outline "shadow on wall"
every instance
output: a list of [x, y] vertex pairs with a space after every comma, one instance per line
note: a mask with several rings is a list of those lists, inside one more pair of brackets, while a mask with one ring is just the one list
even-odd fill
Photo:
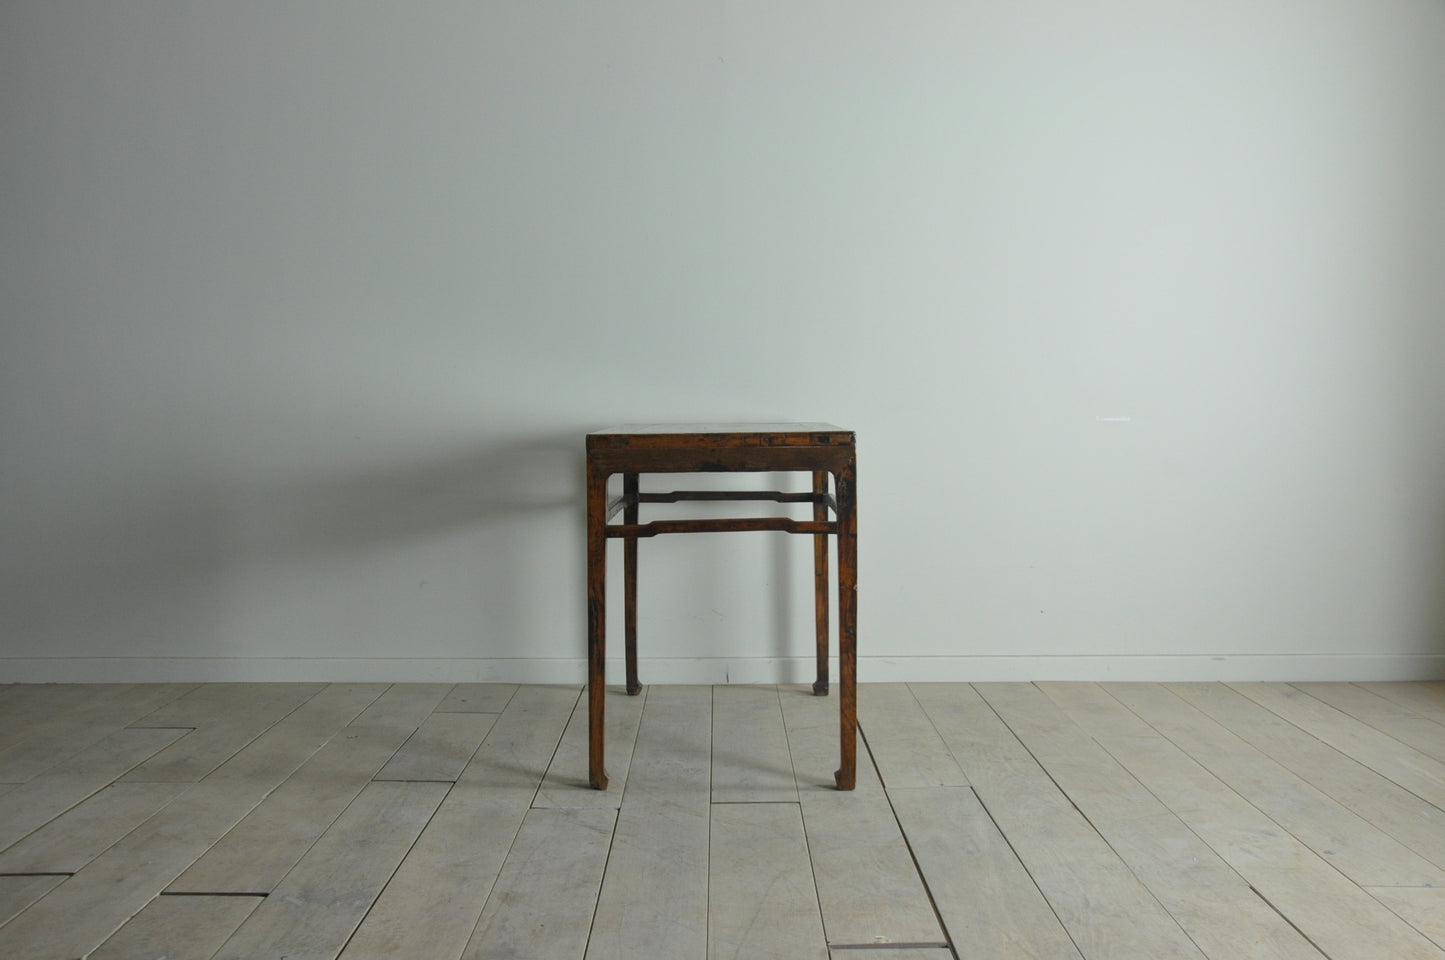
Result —
[[[375, 651], [343, 651], [333, 635], [316, 652], [286, 648], [309, 630], [347, 623], [345, 604], [365, 597], [368, 586], [400, 595], [414, 571], [448, 578], [453, 596], [431, 607], [416, 599], [371, 598], [403, 619], [416, 612], [416, 639], [460, 633], [480, 641], [467, 655], [493, 655], [482, 647], [494, 629], [515, 634], [532, 613], [524, 606], [556, 584], [527, 583], [540, 548], [576, 554], [582, 539], [582, 447], [579, 434], [497, 443], [429, 460], [286, 482], [181, 471], [120, 480], [102, 478], [45, 514], [33, 510], [5, 558], [0, 598], [9, 657], [197, 657], [267, 655], [280, 648], [284, 655], [371, 656]], [[581, 580], [582, 559], [552, 571], [559, 581]], [[391, 551], [412, 551], [395, 560]]]
[[282, 492], [278, 512], [295, 538], [279, 530], [271, 548], [281, 551], [312, 550], [353, 553], [389, 544], [447, 534], [501, 519], [563, 509], [581, 511], [583, 500], [583, 456], [580, 442], [574, 437], [505, 443], [454, 456], [308, 482], [297, 489]]
[[[296, 494], [282, 512], [292, 514], [299, 550], [323, 550], [356, 557], [415, 541], [474, 532], [467, 542], [480, 596], [490, 599], [474, 626], [479, 656], [584, 656], [586, 560], [583, 431], [564, 436], [498, 445], [480, 453], [314, 484]], [[794, 592], [800, 576], [811, 584], [811, 573], [796, 564], [792, 541], [812, 541], [777, 532], [768, 547], [770, 590], [755, 602], [768, 604], [772, 654], [780, 660], [812, 653], [809, 639], [794, 631]], [[677, 603], [694, 610], [709, 610], [716, 606], [719, 586], [729, 580], [727, 547], [713, 542], [695, 550], [687, 563], [687, 593]], [[608, 577], [616, 603], [609, 605], [608, 644], [612, 659], [622, 657], [622, 609], [620, 597], [623, 569], [621, 541], [611, 541], [608, 550]], [[680, 638], [691, 656], [725, 657], [730, 646], [709, 618], [695, 636]], [[645, 604], [639, 614], [640, 656], [658, 654], [655, 642], [666, 629]], [[649, 564], [654, 540], [643, 540], [638, 577], [645, 581], [660, 572]], [[749, 506], [742, 512], [787, 515], [784, 505]], [[672, 490], [682, 477], [653, 477], [649, 487]], [[766, 474], [753, 487], [783, 487], [776, 475]], [[541, 607], [564, 609], [565, 615], [548, 619]], [[688, 504], [678, 514], [698, 515], [698, 504]], [[613, 494], [621, 493], [620, 476], [612, 478]], [[682, 486], [715, 486], [706, 478]], [[561, 622], [549, 632], [538, 624]]]
[[[574, 617], [580, 622], [583, 558], [583, 459], [579, 433], [492, 444], [474, 451], [317, 480], [283, 493], [274, 508], [263, 513], [278, 524], [268, 535], [248, 543], [247, 562], [314, 560], [324, 569], [328, 558], [335, 560], [336, 602], [343, 602], [373, 576], [382, 578], [383, 601], [393, 631], [408, 633], [416, 644], [411, 655], [482, 657], [538, 656], [538, 646], [558, 628], [557, 606], [576, 594]], [[358, 643], [358, 649], [330, 654], [346, 656], [397, 655], [394, 650], [374, 651]], [[432, 598], [416, 593], [429, 588]]]
[[[443, 658], [585, 657], [585, 542], [583, 432], [577, 432], [496, 442], [453, 454], [286, 481], [177, 472], [128, 483], [95, 483], [88, 499], [34, 520], [23, 549], [7, 553], [6, 583], [0, 589], [8, 656], [44, 658], [429, 657]], [[798, 565], [787, 534], [775, 534], [769, 552], [768, 626], [778, 658], [807, 654], [811, 644], [793, 628], [794, 588], [812, 577]], [[708, 543], [691, 557], [680, 606], [709, 610], [729, 573], [724, 545]], [[726, 656], [729, 644], [710, 623], [684, 642], [690, 656]], [[658, 655], [661, 610], [642, 610], [642, 656]], [[621, 656], [621, 603], [609, 615], [610, 653]], [[621, 587], [621, 547], [609, 548], [610, 578]], [[642, 578], [659, 573], [643, 550]]]

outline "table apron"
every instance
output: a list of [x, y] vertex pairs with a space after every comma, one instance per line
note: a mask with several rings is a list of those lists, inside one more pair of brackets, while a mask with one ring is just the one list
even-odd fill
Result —
[[661, 534], [682, 533], [773, 531], [795, 534], [837, 534], [837, 522], [817, 521], [797, 521], [787, 518], [740, 518], [656, 521], [643, 524], [614, 524], [605, 527], [606, 535], [609, 539], [630, 539], [647, 538]]
[[604, 473], [692, 473], [715, 472], [824, 471], [836, 474], [848, 468], [855, 460], [852, 446], [807, 447], [769, 447], [720, 449], [716, 448], [622, 449], [593, 449], [588, 451], [588, 462], [591, 467]]

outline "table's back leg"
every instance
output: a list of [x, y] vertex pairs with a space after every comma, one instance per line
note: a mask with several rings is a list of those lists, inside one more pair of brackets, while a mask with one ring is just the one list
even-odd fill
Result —
[[608, 781], [604, 766], [605, 721], [606, 537], [607, 511], [607, 473], [597, 467], [589, 460], [587, 467], [588, 645], [589, 782], [594, 789], [607, 789]]
[[856, 488], [855, 463], [851, 461], [835, 475], [838, 535], [839, 626], [841, 765], [835, 776], [839, 790], [854, 790], [856, 778], [857, 726], [856, 671], [857, 561], [856, 528]]
[[[637, 598], [638, 542], [636, 538], [631, 537], [624, 539], [624, 633], [626, 672], [626, 690], [629, 695], [636, 695], [641, 689], [638, 673], [637, 650]], [[639, 508], [637, 500], [639, 490], [638, 473], [626, 473], [624, 477], [624, 494], [627, 504], [624, 510], [624, 522], [630, 525], [639, 523]]]
[[[814, 534], [815, 611], [816, 631], [816, 678], [813, 687], [815, 695], [826, 695], [829, 690], [829, 646], [830, 642], [829, 607], [829, 538], [827, 534]], [[814, 495], [813, 521], [826, 522], [828, 518], [828, 507], [825, 500], [828, 490], [828, 472], [815, 470], [812, 475], [812, 491]]]

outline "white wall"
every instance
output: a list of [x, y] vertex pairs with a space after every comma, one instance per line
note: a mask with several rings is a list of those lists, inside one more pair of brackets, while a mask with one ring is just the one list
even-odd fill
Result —
[[[899, 2], [201, 2], [24, 0], [0, 9], [0, 680], [342, 678], [582, 680], [584, 636], [580, 476], [583, 432], [627, 420], [824, 419], [859, 431], [862, 679], [1411, 677], [1445, 672], [1445, 4], [1430, 0]], [[643, 680], [801, 680], [809, 650], [808, 545], [776, 534], [644, 543]]]

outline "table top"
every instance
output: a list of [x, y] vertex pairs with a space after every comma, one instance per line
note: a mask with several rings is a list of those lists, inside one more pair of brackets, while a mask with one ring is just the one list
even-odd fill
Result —
[[689, 423], [667, 424], [639, 424], [615, 426], [590, 432], [589, 436], [644, 435], [696, 435], [719, 434], [780, 434], [849, 433], [853, 432], [832, 424], [820, 422], [759, 422], [755, 423]]
[[642, 424], [614, 427], [586, 434], [586, 446], [589, 469], [624, 473], [840, 470], [851, 464], [856, 443], [854, 432], [826, 423], [691, 423], [683, 424]]

